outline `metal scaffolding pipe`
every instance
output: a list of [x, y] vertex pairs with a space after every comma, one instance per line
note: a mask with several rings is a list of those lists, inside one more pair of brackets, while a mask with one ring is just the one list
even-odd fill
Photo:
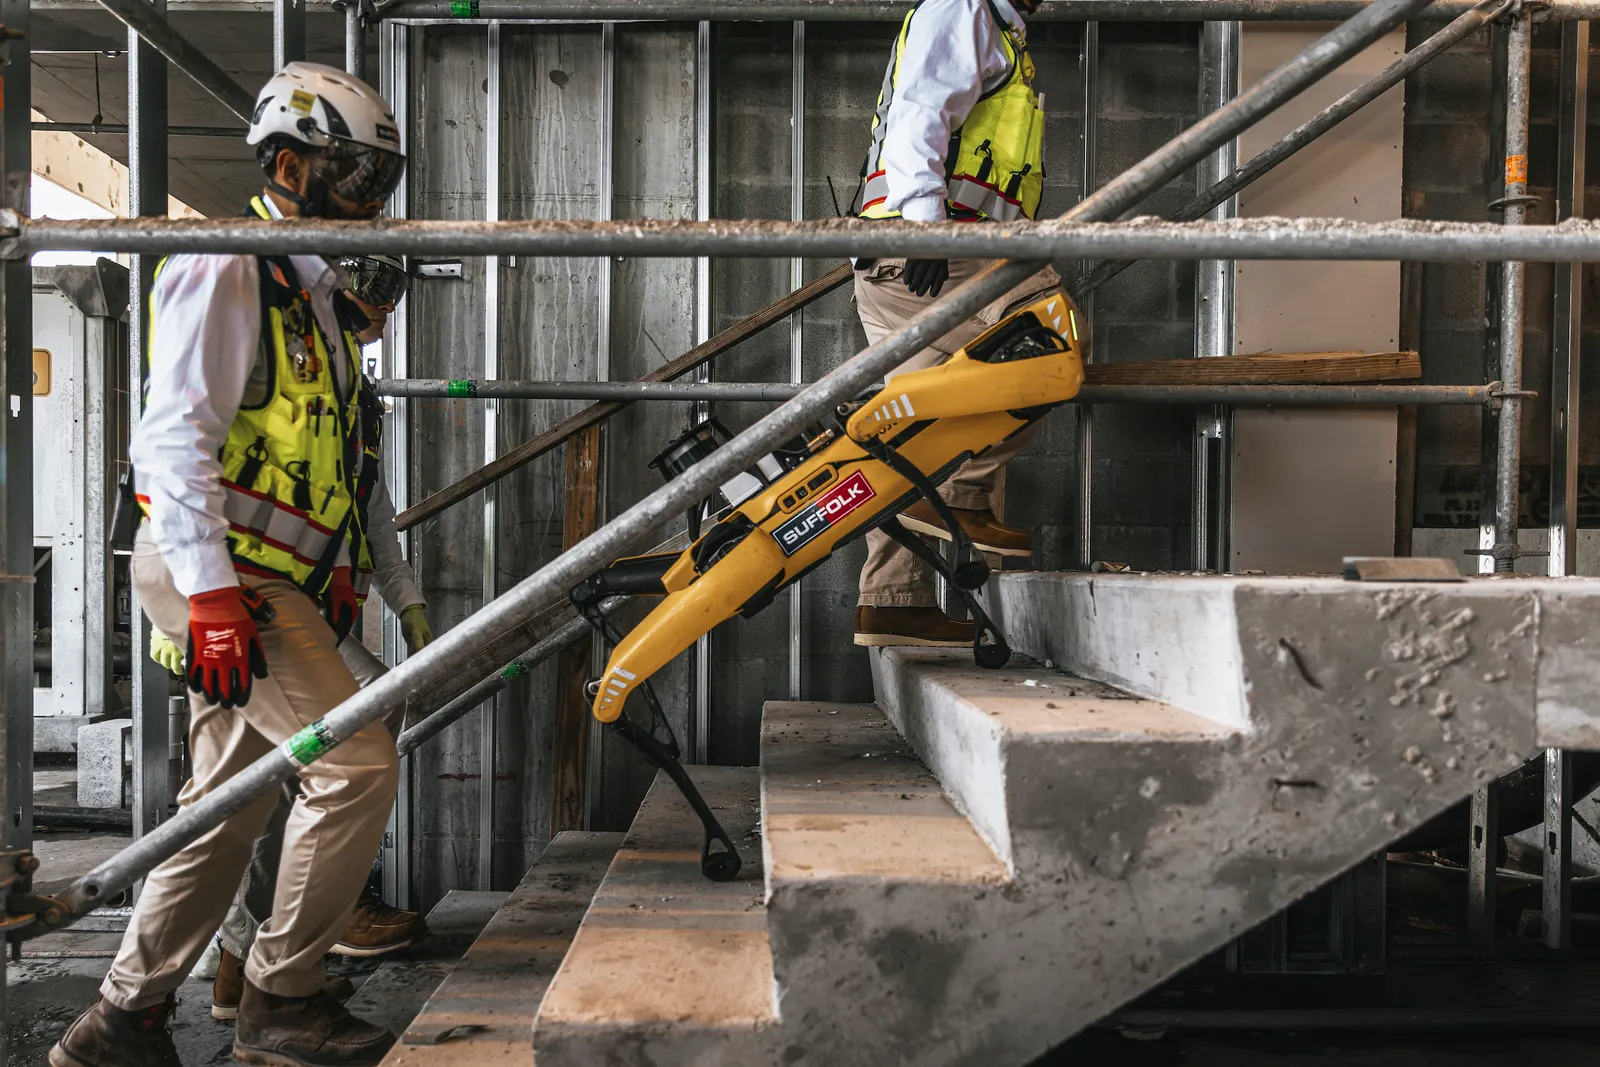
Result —
[[[1468, 11], [1418, 45], [1368, 81], [1354, 89], [1216, 183], [1173, 215], [1173, 221], [1199, 220], [1414, 73], [1515, 5], [1518, 0], [1481, 0], [1472, 10]], [[1132, 260], [1102, 262], [1075, 280], [1069, 288], [1078, 299], [1093, 292], [1134, 264]]]
[[[1500, 292], [1499, 372], [1507, 395], [1498, 418], [1495, 482], [1495, 543], [1492, 550], [1496, 572], [1509, 573], [1514, 569], [1518, 537], [1520, 472], [1521, 390], [1526, 263], [1518, 259], [1501, 263]], [[1513, 21], [1508, 38], [1508, 50], [1505, 143], [1504, 230], [1512, 235], [1523, 229], [1526, 214], [1531, 65], [1532, 8], [1524, 4]]]
[[[405, 702], [407, 695], [445, 682], [485, 646], [557, 602], [578, 582], [645, 543], [649, 533], [684, 514], [727, 478], [752, 466], [775, 446], [804, 430], [1040, 269], [1037, 262], [1001, 262], [989, 266], [914, 317], [906, 326], [853, 357], [667, 484], [652, 493], [318, 720], [116, 855], [104, 861], [61, 892], [69, 922], [127, 886], [335, 746]], [[1224, 107], [1216, 111], [1079, 204], [1066, 216], [1073, 221], [1115, 218], [1227, 140], [1372, 43], [1424, 5], [1427, 0], [1379, 0], [1338, 27]]]
[[782, 401], [796, 396], [801, 386], [784, 383], [737, 383], [677, 381], [665, 382], [618, 381], [533, 381], [511, 380], [381, 379], [375, 385], [379, 396], [418, 398], [636, 401]]
[[171, 63], [186, 73], [197, 83], [246, 123], [250, 121], [255, 102], [254, 95], [243, 88], [218, 65], [170, 26], [167, 21], [143, 0], [99, 0], [100, 5], [123, 22]]
[[[593, 631], [588, 622], [581, 618], [574, 618], [497, 673], [483, 680], [461, 695], [405, 730], [396, 741], [399, 754], [405, 756], [480, 705], [506, 688], [511, 680], [528, 672], [560, 651]], [[627, 601], [626, 597], [613, 597], [602, 603], [599, 610], [608, 615]]]
[[[128, 124], [104, 123], [34, 121], [31, 125], [33, 132], [60, 132], [76, 134], [127, 136], [129, 132]], [[243, 139], [247, 130], [242, 127], [192, 126], [171, 125], [167, 127], [168, 136], [225, 137]]]
[[1119, 222], [1060, 221], [974, 225], [958, 223], [888, 225], [854, 220], [790, 221], [632, 222], [378, 220], [370, 223], [299, 220], [117, 218], [93, 220], [19, 220], [14, 213], [0, 211], [1, 255], [13, 259], [49, 249], [160, 254], [340, 254], [361, 251], [420, 256], [475, 255], [787, 258], [838, 259], [856, 257], [1023, 258], [1030, 262], [1095, 259], [1401, 260], [1419, 262], [1600, 262], [1600, 220], [1569, 220], [1557, 225], [1505, 227], [1497, 224], [1407, 220], [1362, 223], [1345, 219], [1268, 217], [1181, 222], [1142, 217]]
[[[1332, 385], [1310, 384], [1258, 385], [1203, 384], [1184, 385], [1092, 384], [1082, 387], [1074, 403], [1223, 404], [1246, 406], [1347, 406], [1400, 404], [1435, 405], [1487, 405], [1500, 401], [1498, 386], [1376, 385]], [[383, 379], [376, 382], [379, 396], [469, 399], [657, 401], [783, 401], [799, 395], [804, 386], [782, 383], [671, 383], [499, 380]]]
[[[392, 0], [377, 7], [378, 17], [402, 19], [544, 19], [590, 21], [876, 21], [898, 23], [906, 11], [904, 0], [454, 0]], [[1181, 22], [1220, 21], [1328, 21], [1350, 19], [1371, 6], [1370, 0], [1048, 0], [1028, 21]], [[1553, 0], [1542, 19], [1581, 20], [1600, 18], [1600, 0]], [[1474, 0], [1437, 0], [1421, 17], [1451, 18], [1471, 9]]]
[[250, 122], [250, 115], [256, 108], [256, 94], [247, 91], [204, 53], [194, 46], [144, 0], [99, 0], [99, 5], [122, 20], [152, 48], [165, 56], [168, 62], [195, 80], [197, 84], [245, 122]]

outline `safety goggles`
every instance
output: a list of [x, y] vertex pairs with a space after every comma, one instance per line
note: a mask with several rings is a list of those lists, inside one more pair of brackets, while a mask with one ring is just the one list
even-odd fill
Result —
[[315, 175], [331, 193], [358, 208], [387, 200], [397, 187], [404, 173], [405, 158], [400, 154], [338, 138], [315, 155]]
[[397, 304], [407, 291], [409, 279], [405, 270], [390, 263], [370, 257], [361, 256], [342, 259], [341, 264], [351, 278], [351, 290], [358, 299], [369, 306], [382, 308]]

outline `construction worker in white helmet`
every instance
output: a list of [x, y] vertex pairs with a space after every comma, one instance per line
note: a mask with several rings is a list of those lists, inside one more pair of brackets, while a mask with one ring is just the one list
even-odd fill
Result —
[[[1035, 12], [1042, 0], [922, 0], [907, 14], [893, 46], [872, 127], [872, 140], [863, 170], [862, 217], [902, 225], [949, 220], [981, 222], [1035, 218], [1042, 189], [1044, 111], [1031, 85], [1035, 70], [1027, 49], [1025, 17]], [[867, 534], [868, 555], [860, 580], [854, 642], [859, 645], [969, 646], [974, 641], [973, 623], [949, 619], [937, 605], [933, 572], [921, 560], [879, 530]], [[857, 260], [855, 290], [859, 316], [870, 344], [894, 333], [939, 297], [988, 265], [984, 260]], [[1016, 436], [962, 467], [941, 486], [941, 494], [975, 546], [986, 553], [1023, 558], [1032, 554], [1029, 534], [999, 522], [1005, 464], [1031, 440], [1032, 432]], [[1011, 310], [1060, 285], [1056, 271], [1047, 267], [905, 363], [889, 376], [942, 363]], [[951, 536], [933, 506], [918, 501], [901, 514], [900, 524], [920, 534], [950, 541]]]
[[[147, 518], [138, 532], [131, 570], [141, 605], [162, 633], [185, 636], [193, 775], [178, 800], [189, 805], [280, 746], [300, 763], [300, 790], [286, 823], [273, 906], [245, 961], [233, 1055], [238, 1062], [318, 1067], [377, 1064], [394, 1042], [392, 1033], [354, 1017], [327, 990], [323, 958], [349, 925], [395, 795], [398, 760], [392, 734], [377, 722], [330, 750], [310, 726], [359, 688], [337, 649], [356, 621], [358, 573], [371, 571], [370, 503], [377, 480], [369, 391], [358, 365], [360, 323], [339, 296], [350, 286], [341, 268], [318, 256], [179, 255], [156, 268], [151, 291], [145, 414], [129, 446], [136, 488]], [[257, 839], [280, 798], [274, 790], [187, 846], [149, 874], [98, 1002], [75, 1020], [48, 1056], [53, 1067], [170, 1067], [179, 1061], [169, 1030], [174, 994], [228, 911]], [[268, 180], [247, 213], [266, 219], [374, 219], [402, 177], [405, 162], [392, 112], [372, 88], [333, 67], [293, 62], [262, 88], [248, 135]]]
[[[270, 917], [288, 816], [300, 791], [297, 779], [285, 783], [266, 830], [255, 840], [251, 858], [232, 905], [217, 934], [217, 951], [211, 1015], [223, 1021], [236, 1019], [243, 991], [243, 965], [261, 925]], [[371, 579], [385, 603], [396, 612], [408, 651], [415, 653], [433, 640], [424, 601], [401, 550], [393, 505], [380, 475], [370, 499], [364, 525], [373, 566]], [[404, 262], [395, 257], [375, 255], [343, 258], [340, 263], [352, 283], [345, 294], [354, 304], [354, 325], [367, 324], [354, 335], [363, 346], [379, 339], [389, 316], [409, 286]], [[364, 890], [346, 927], [331, 951], [337, 955], [370, 957], [405, 949], [427, 934], [427, 925], [419, 913], [389, 906], [369, 890]], [[362, 689], [386, 673], [387, 667], [352, 634], [339, 643], [339, 654]], [[183, 677], [184, 651], [158, 629], [151, 628], [150, 657], [179, 677]], [[405, 725], [405, 706], [401, 706], [382, 721], [396, 738]], [[347, 999], [354, 989], [348, 979], [340, 979], [325, 988], [338, 999]]]
[[[287, 822], [300, 791], [297, 779], [286, 782], [266, 830], [255, 842], [248, 868], [216, 938], [221, 951], [214, 983], [211, 1014], [219, 1020], [236, 1019], [244, 990], [244, 963], [260, 929], [271, 915]], [[408, 650], [414, 653], [433, 640], [423, 597], [402, 554], [392, 501], [380, 475], [367, 502], [363, 522], [372, 566], [371, 583], [398, 618]], [[344, 294], [355, 306], [342, 309], [351, 316], [356, 341], [364, 345], [380, 338], [389, 314], [406, 291], [408, 278], [402, 261], [386, 256], [361, 256], [340, 260], [352, 286]], [[428, 932], [421, 914], [387, 905], [378, 895], [364, 888], [350, 918], [331, 951], [338, 955], [365, 957], [382, 955], [407, 948]], [[338, 646], [339, 654], [359, 685], [363, 688], [387, 672], [384, 664], [351, 633]], [[405, 705], [401, 705], [383, 720], [391, 736], [397, 738], [405, 724]], [[343, 1000], [354, 991], [347, 978], [328, 985], [328, 991]], [[383, 414], [375, 393], [368, 393], [374, 426]], [[377, 434], [368, 433], [365, 442], [376, 460]], [[358, 594], [364, 584], [358, 573], [356, 583]]]

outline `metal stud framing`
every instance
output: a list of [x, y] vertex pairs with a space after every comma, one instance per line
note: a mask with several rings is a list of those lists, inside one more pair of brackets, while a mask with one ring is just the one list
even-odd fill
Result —
[[[1562, 264], [1555, 267], [1550, 386], [1552, 418], [1549, 531], [1549, 573], [1552, 577], [1577, 574], [1580, 363], [1582, 307], [1582, 264]], [[1570, 22], [1562, 24], [1557, 136], [1556, 191], [1556, 222], [1584, 217], [1584, 206], [1590, 28], [1588, 22]]]
[[[601, 147], [597, 180], [598, 218], [607, 221], [613, 219], [615, 212], [615, 147], [617, 23], [604, 23], [601, 29]], [[603, 382], [611, 379], [615, 258], [602, 256], [598, 264], [596, 379]], [[588, 723], [589, 734], [586, 752], [584, 795], [585, 827], [592, 826], [602, 801], [604, 760], [604, 726], [591, 716]], [[607, 519], [608, 477], [606, 426], [602, 424], [596, 492], [597, 521], [603, 523]], [[605, 642], [591, 641], [591, 676], [598, 678], [604, 669]], [[569, 447], [579, 439], [572, 438]]]
[[[479, 708], [479, 781], [477, 889], [491, 890], [495, 831], [495, 760], [497, 745], [498, 698], [492, 697]], [[502, 45], [501, 23], [492, 21], [487, 27], [487, 93], [485, 131], [485, 221], [499, 221], [501, 193]], [[487, 256], [484, 263], [484, 375], [489, 381], [500, 377], [500, 256]], [[482, 518], [482, 593], [484, 604], [498, 597], [498, 486], [492, 485], [485, 488]], [[484, 407], [484, 463], [492, 462], [498, 455], [498, 403], [492, 399]]]
[[[1230, 523], [1226, 473], [1231, 455], [1232, 412], [1229, 408], [1219, 405], [1196, 411], [1193, 451], [1192, 514], [1192, 564], [1195, 569], [1228, 570], [1229, 556], [1226, 534]], [[1234, 264], [1227, 260], [1208, 260], [1197, 263], [1196, 286], [1195, 357], [1200, 358], [1232, 355], [1234, 331]], [[1241, 28], [1239, 22], [1213, 22], [1205, 24], [1201, 38], [1200, 114], [1208, 114], [1238, 94]], [[1238, 148], [1236, 139], [1216, 151], [1201, 165], [1198, 183], [1202, 190], [1230, 175], [1237, 166]], [[1232, 197], [1204, 217], [1224, 220], [1237, 215], [1237, 199]]]
[[[168, 807], [169, 720], [168, 715], [169, 675], [145, 654], [152, 626], [139, 607], [136, 594], [132, 610], [133, 718], [133, 830], [136, 838], [151, 831], [166, 818]], [[129, 207], [131, 215], [165, 217], [168, 213], [167, 62], [130, 29], [128, 62], [129, 134]], [[148, 322], [147, 299], [157, 255], [134, 256], [130, 277], [130, 429], [137, 427], [141, 415]], [[164, 14], [165, 0], [153, 0], [151, 7]]]
[[[805, 219], [806, 109], [806, 25], [802, 20], [793, 24], [792, 48], [791, 145], [791, 219], [798, 221]], [[802, 581], [796, 581], [790, 589], [789, 606], [788, 694], [790, 700], [800, 700], [802, 694], [803, 656]], [[799, 311], [790, 317], [790, 382], [804, 382], [804, 311]], [[791, 262], [790, 280], [791, 290], [798, 290], [804, 283], [804, 260], [796, 256]]]
[[[32, 288], [30, 263], [25, 259], [0, 266], [0, 307], [5, 313], [0, 348], [2, 354], [4, 403], [0, 408], [0, 445], [4, 446], [0, 456], [0, 648], [4, 669], [0, 699], [4, 717], [4, 752], [0, 780], [6, 798], [4, 839], [8, 848], [27, 848], [32, 843], [33, 645], [33, 533]], [[7, 50], [3, 74], [4, 99], [14, 104], [0, 108], [0, 165], [4, 165], [0, 202], [27, 217], [31, 179], [30, 62], [26, 39], [0, 45]], [[10, 31], [28, 32], [30, 6], [28, 0], [0, 0], [0, 20]], [[0, 985], [4, 984], [4, 968], [0, 962]]]
[[[1080, 52], [1080, 66], [1082, 101], [1082, 169], [1079, 200], [1087, 199], [1096, 189], [1098, 96], [1099, 26], [1095, 21], [1083, 25]], [[1079, 565], [1086, 567], [1093, 561], [1093, 461], [1094, 407], [1085, 404], [1078, 410], [1076, 428], [1075, 467], [1073, 485], [1076, 498], [1077, 552]], [[1093, 330], [1093, 295], [1084, 297], [1082, 309]], [[1093, 361], [1092, 349], [1085, 358]]]
[[[385, 837], [384, 876], [385, 898], [401, 908], [410, 906], [412, 894], [412, 841], [413, 757], [408, 753], [401, 758], [398, 789], [389, 832]], [[409, 149], [410, 132], [409, 99], [409, 27], [387, 22], [380, 26], [380, 89], [395, 113], [400, 135]], [[385, 483], [397, 508], [403, 509], [409, 502], [409, 401], [395, 398], [386, 417]], [[408, 301], [402, 301], [391, 315], [383, 340], [384, 372], [390, 374], [408, 374]], [[385, 604], [383, 608], [383, 641], [386, 662], [396, 664], [405, 656], [405, 646], [397, 615]], [[403, 181], [391, 198], [387, 214], [401, 219], [409, 215], [408, 185]], [[411, 535], [402, 535], [402, 548], [410, 559]]]
[[304, 60], [306, 56], [305, 12], [305, 0], [274, 0], [273, 15], [274, 70], [280, 70], [289, 63]]
[[[712, 28], [710, 22], [703, 21], [698, 24], [695, 70], [696, 84], [695, 133], [696, 219], [708, 221], [712, 214], [713, 189], [711, 151], [712, 99]], [[711, 696], [710, 639], [708, 634], [696, 640], [694, 656], [692, 743], [690, 749], [694, 763], [708, 763]], [[695, 341], [698, 345], [710, 338], [712, 327], [712, 289], [710, 259], [702, 256], [696, 260], [695, 312]], [[708, 417], [711, 411], [707, 403], [696, 405], [696, 420]], [[696, 372], [696, 381], [709, 381], [711, 370], [708, 365]]]

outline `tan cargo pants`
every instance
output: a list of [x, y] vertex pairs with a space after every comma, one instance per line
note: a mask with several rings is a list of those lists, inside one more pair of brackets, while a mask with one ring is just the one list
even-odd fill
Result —
[[[261, 929], [246, 963], [246, 978], [262, 990], [281, 996], [309, 996], [325, 986], [323, 956], [346, 927], [380, 841], [396, 790], [398, 761], [392, 737], [382, 723], [373, 723], [299, 773], [301, 793], [288, 816], [272, 917]], [[277, 611], [275, 620], [259, 628], [270, 676], [255, 681], [252, 698], [245, 708], [226, 710], [191, 693], [190, 750], [194, 773], [178, 796], [180, 805], [190, 805], [356, 692], [357, 684], [337, 652], [333, 634], [314, 603], [289, 582], [248, 579]], [[147, 879], [117, 957], [100, 990], [114, 1006], [134, 1011], [161, 1002], [189, 973], [231, 904], [255, 842], [282, 794], [273, 790], [160, 865]], [[132, 561], [132, 578], [146, 614], [165, 634], [186, 634], [188, 607], [160, 555], [142, 531]]]
[[[272, 912], [287, 823], [301, 789], [298, 779], [290, 779], [279, 788], [278, 801], [269, 817], [266, 828], [253, 844], [250, 859], [231, 906], [217, 934], [222, 947], [238, 959], [248, 957], [261, 927], [267, 922]], [[360, 688], [364, 688], [387, 672], [387, 667], [363, 645], [353, 632], [338, 647], [339, 654]], [[402, 704], [382, 721], [392, 737], [397, 738], [402, 728], [407, 706]]]
[[[862, 606], [936, 607], [934, 572], [922, 561], [879, 530], [866, 534], [867, 558], [860, 577], [858, 603]], [[913, 296], [902, 281], [904, 259], [885, 259], [855, 274], [855, 294], [859, 316], [870, 344], [898, 330], [933, 302], [933, 298]], [[1004, 466], [1033, 439], [1037, 425], [966, 463], [940, 486], [940, 495], [953, 507], [972, 510], [990, 509], [1002, 515]], [[1009, 312], [1062, 283], [1055, 269], [1046, 267], [886, 376], [889, 380], [899, 374], [941, 364]], [[950, 260], [950, 277], [942, 293], [948, 293], [988, 264], [983, 260]]]

